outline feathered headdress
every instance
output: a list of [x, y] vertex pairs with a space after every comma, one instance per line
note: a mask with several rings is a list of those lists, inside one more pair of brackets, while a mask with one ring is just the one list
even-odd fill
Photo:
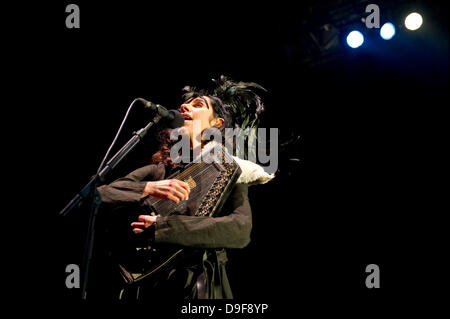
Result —
[[235, 82], [222, 74], [218, 80], [211, 79], [216, 86], [208, 90], [198, 90], [194, 87], [186, 86], [183, 90], [185, 91], [183, 98], [187, 100], [193, 97], [204, 95], [219, 99], [219, 101], [214, 99], [213, 107], [215, 112], [227, 122], [227, 127], [240, 128], [244, 130], [248, 128], [253, 129], [259, 125], [260, 115], [264, 110], [264, 105], [260, 97], [255, 91], [259, 90], [266, 91], [261, 85], [253, 82]]
[[[244, 145], [230, 140], [225, 142], [231, 144], [236, 155], [245, 158], [256, 158], [255, 148], [249, 147], [248, 149], [244, 146], [249, 143], [253, 145], [256, 140], [256, 130], [260, 121], [260, 116], [264, 109], [264, 105], [261, 98], [256, 92], [257, 90], [266, 91], [261, 85], [253, 82], [235, 82], [222, 74], [218, 80], [212, 79], [213, 87], [208, 90], [198, 90], [193, 87], [187, 86], [183, 89], [185, 92], [183, 97], [186, 101], [197, 96], [208, 96], [211, 100], [214, 111], [217, 115], [225, 120], [222, 128], [228, 127], [238, 129], [236, 138], [242, 138]], [[228, 136], [224, 135], [227, 141]]]

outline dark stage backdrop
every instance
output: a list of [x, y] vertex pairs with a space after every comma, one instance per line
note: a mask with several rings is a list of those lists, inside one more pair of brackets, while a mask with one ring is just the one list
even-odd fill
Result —
[[[298, 8], [291, 5], [255, 4], [249, 7], [236, 3], [154, 5], [150, 2], [99, 2], [77, 1], [81, 9], [81, 29], [67, 29], [64, 25], [66, 1], [57, 4], [37, 6], [33, 20], [27, 19], [25, 30], [13, 42], [21, 48], [17, 56], [27, 74], [14, 79], [21, 85], [26, 86], [33, 105], [26, 106], [19, 117], [34, 127], [18, 148], [25, 177], [19, 179], [34, 201], [19, 200], [15, 212], [26, 210], [33, 230], [27, 238], [25, 273], [33, 272], [33, 285], [13, 289], [15, 297], [38, 301], [76, 303], [79, 291], [67, 290], [64, 284], [66, 264], [80, 263], [86, 227], [86, 216], [75, 214], [63, 220], [56, 215], [95, 172], [115, 134], [130, 102], [136, 97], [142, 97], [170, 108], [180, 107], [182, 86], [201, 85], [224, 73], [238, 80], [258, 82], [267, 89], [266, 109], [261, 126], [279, 128], [280, 143], [299, 136], [298, 142], [280, 151], [277, 177], [266, 185], [250, 187], [250, 195], [254, 221], [251, 244], [244, 249], [230, 251], [229, 276], [236, 300], [272, 303], [278, 311], [298, 311], [316, 301], [325, 304], [339, 300], [372, 306], [385, 302], [395, 302], [395, 296], [421, 294], [440, 278], [443, 271], [437, 264], [441, 254], [437, 249], [440, 231], [431, 231], [440, 212], [433, 199], [440, 195], [431, 179], [441, 172], [429, 160], [438, 162], [444, 128], [441, 113], [447, 99], [448, 77], [448, 35], [446, 11], [439, 2], [425, 8], [433, 19], [421, 36], [400, 33], [396, 43], [357, 51], [342, 46], [343, 54], [330, 62], [316, 66], [300, 63], [296, 58], [296, 33], [302, 27], [294, 21], [308, 15], [307, 3]], [[120, 164], [114, 176], [119, 177], [148, 162], [153, 150], [151, 131], [143, 143]], [[144, 126], [151, 117], [137, 106], [130, 116], [115, 150], [129, 139], [133, 131]], [[372, 262], [380, 266], [382, 289], [370, 290], [365, 287], [365, 267]]]

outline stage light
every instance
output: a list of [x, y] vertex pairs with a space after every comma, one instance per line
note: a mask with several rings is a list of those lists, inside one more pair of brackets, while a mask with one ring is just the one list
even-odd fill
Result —
[[385, 40], [390, 40], [394, 36], [396, 32], [395, 27], [392, 23], [388, 22], [381, 27], [380, 32], [380, 36]]
[[423, 20], [422, 16], [418, 13], [416, 12], [414, 12], [410, 14], [405, 18], [405, 25], [407, 29], [412, 30], [416, 30], [422, 26]]
[[353, 31], [349, 33], [346, 39], [348, 45], [353, 48], [356, 48], [362, 45], [364, 41], [364, 37], [361, 32], [357, 31]]

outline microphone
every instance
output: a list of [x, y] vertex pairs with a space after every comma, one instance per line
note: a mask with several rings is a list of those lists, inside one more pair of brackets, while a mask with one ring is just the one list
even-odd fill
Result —
[[168, 126], [171, 128], [176, 128], [180, 127], [184, 125], [184, 118], [179, 111], [175, 110], [169, 110], [162, 106], [146, 100], [142, 98], [138, 98], [138, 100], [142, 102], [144, 104], [145, 108], [149, 108], [157, 112], [160, 117], [166, 119], [168, 122]]

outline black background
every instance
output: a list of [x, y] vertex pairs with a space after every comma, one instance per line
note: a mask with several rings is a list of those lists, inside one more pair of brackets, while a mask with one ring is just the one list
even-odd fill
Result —
[[[15, 214], [21, 214], [20, 221], [13, 217], [13, 233], [25, 223], [33, 229], [16, 241], [20, 241], [19, 255], [27, 261], [20, 263], [30, 285], [12, 282], [11, 297], [53, 304], [60, 302], [77, 303], [79, 291], [69, 291], [64, 284], [66, 264], [80, 263], [86, 225], [84, 216], [71, 216], [63, 220], [56, 215], [95, 172], [116, 132], [130, 102], [136, 97], [143, 97], [170, 108], [179, 107], [181, 88], [186, 85], [201, 85], [223, 73], [242, 81], [255, 81], [269, 90], [265, 96], [266, 112], [261, 126], [280, 128], [280, 142], [292, 136], [301, 136], [298, 144], [280, 153], [277, 177], [268, 184], [249, 188], [254, 224], [251, 243], [247, 248], [230, 252], [229, 275], [236, 300], [273, 303], [276, 311], [293, 311], [317, 301], [325, 305], [335, 302], [367, 304], [370, 309], [386, 302], [394, 304], [399, 296], [419, 296], [431, 290], [445, 272], [439, 261], [443, 254], [437, 247], [441, 241], [438, 218], [445, 212], [436, 204], [443, 193], [437, 183], [443, 173], [438, 167], [443, 155], [444, 119], [442, 115], [448, 96], [448, 37], [447, 10], [445, 2], [417, 2], [427, 15], [424, 26], [416, 33], [400, 30], [391, 42], [370, 42], [358, 51], [341, 44], [342, 55], [333, 62], [314, 68], [295, 62], [296, 19], [307, 16], [307, 2], [300, 7], [290, 4], [194, 3], [181, 5], [172, 1], [158, 6], [142, 2], [98, 2], [76, 1], [81, 10], [81, 29], [66, 29], [65, 24], [67, 2], [19, 7], [13, 10], [14, 18], [8, 28], [13, 50], [5, 63], [17, 69], [9, 82], [24, 88], [29, 99], [25, 107], [15, 101], [21, 128], [26, 127], [26, 137], [14, 145], [17, 156], [12, 160], [20, 165], [16, 189]], [[151, 155], [149, 136], [118, 168], [115, 175], [120, 176], [145, 163]], [[121, 146], [135, 130], [144, 126], [150, 118], [144, 111], [135, 108], [117, 144]], [[365, 286], [365, 267], [372, 262], [380, 266], [382, 288], [369, 290]]]

